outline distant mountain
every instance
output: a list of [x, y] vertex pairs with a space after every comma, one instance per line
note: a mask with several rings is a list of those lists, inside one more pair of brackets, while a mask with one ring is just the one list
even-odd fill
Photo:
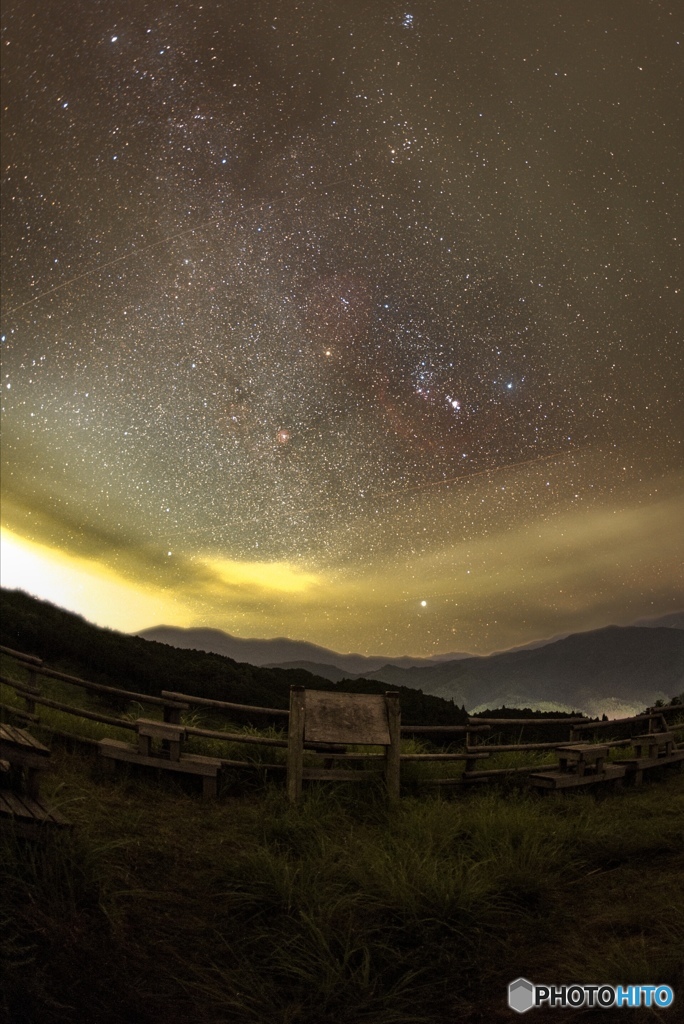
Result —
[[662, 627], [671, 628], [684, 629], [684, 611], [677, 611], [655, 618], [646, 618], [635, 621], [632, 625], [653, 628]]
[[[345, 673], [360, 676], [389, 665], [406, 668], [434, 665], [436, 659], [415, 657], [390, 658], [382, 656], [366, 656], [358, 654], [341, 654], [305, 641], [294, 641], [287, 638], [265, 639], [248, 639], [236, 637], [217, 629], [159, 626], [140, 631], [137, 636], [183, 649], [192, 649], [215, 653], [260, 667], [279, 667], [286, 663], [334, 666]], [[450, 660], [468, 658], [468, 654], [437, 655], [441, 661], [445, 656]]]
[[[79, 616], [20, 591], [1, 588], [0, 593], [0, 644], [14, 650], [36, 655], [52, 666], [70, 674], [108, 685], [156, 696], [164, 689], [264, 708], [288, 708], [290, 685], [300, 685], [310, 689], [364, 693], [384, 693], [387, 687], [381, 682], [358, 679], [345, 681], [342, 686], [306, 672], [257, 667], [214, 653], [183, 649], [97, 627]], [[403, 721], [415, 725], [443, 725], [464, 724], [465, 712], [440, 698], [399, 687]], [[282, 724], [282, 718], [274, 715], [272, 719], [248, 712], [232, 710], [231, 719], [254, 724]]]
[[529, 706], [540, 709], [577, 710], [592, 716], [605, 713], [613, 717], [629, 715], [660, 699], [665, 700], [684, 691], [684, 630], [668, 627], [612, 627], [570, 636], [535, 649], [497, 654], [482, 658], [470, 658], [434, 666], [403, 670], [389, 666], [371, 674], [369, 678], [389, 684], [411, 686], [463, 705], [472, 713], [488, 706]]
[[267, 640], [243, 640], [217, 630], [162, 627], [143, 631], [139, 636], [178, 647], [208, 650], [265, 667], [306, 671], [339, 684], [344, 679], [365, 679], [385, 685], [407, 687], [463, 705], [472, 713], [487, 707], [531, 707], [542, 710], [579, 711], [593, 716], [606, 713], [613, 717], [630, 715], [659, 700], [666, 700], [684, 691], [684, 630], [651, 622], [647, 625], [607, 628], [533, 643], [520, 648], [483, 657], [457, 655], [445, 661], [443, 654], [433, 658], [401, 658], [367, 657], [355, 654], [343, 655], [312, 644], [285, 639]]

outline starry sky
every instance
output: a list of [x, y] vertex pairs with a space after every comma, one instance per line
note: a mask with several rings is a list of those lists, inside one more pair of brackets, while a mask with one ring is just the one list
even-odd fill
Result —
[[663, 614], [684, 606], [682, 506], [682, 64], [684, 12], [673, 0], [419, 0], [411, 5], [389, 0], [204, 0], [5, 0], [3, 22], [2, 220], [3, 580], [115, 628], [132, 631], [158, 624], [217, 626], [240, 636], [286, 636], [368, 654], [484, 653], [552, 635]]

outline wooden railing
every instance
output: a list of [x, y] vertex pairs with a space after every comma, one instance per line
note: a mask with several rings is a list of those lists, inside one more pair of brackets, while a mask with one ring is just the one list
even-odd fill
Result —
[[[496, 753], [553, 750], [563, 742], [578, 742], [582, 733], [625, 726], [634, 723], [647, 724], [650, 733], [659, 721], [662, 730], [667, 729], [666, 713], [684, 712], [684, 705], [670, 705], [663, 708], [654, 708], [643, 714], [610, 721], [587, 721], [584, 717], [492, 718], [469, 717], [467, 724], [427, 726], [402, 724], [401, 735], [437, 739], [464, 738], [464, 748], [456, 751], [401, 754], [401, 761], [425, 762], [466, 761], [466, 774], [481, 777], [536, 771], [539, 765], [475, 771], [476, 762]], [[282, 718], [284, 726], [289, 718], [289, 709], [246, 705], [164, 690], [157, 696], [97, 683], [51, 668], [35, 656], [0, 645], [0, 651], [22, 665], [29, 677], [27, 684], [0, 674], [0, 682], [9, 686], [24, 700], [26, 713], [35, 717], [35, 706], [39, 705], [81, 718], [130, 731], [136, 731], [136, 721], [67, 703], [42, 694], [38, 681], [39, 676], [67, 683], [95, 695], [114, 697], [126, 702], [144, 704], [161, 709], [164, 722], [179, 724], [183, 713], [194, 707], [211, 711]], [[501, 731], [516, 727], [545, 727], [549, 725], [566, 726], [570, 731], [568, 740], [508, 743], [477, 743], [479, 737], [497, 727]], [[206, 728], [185, 723], [185, 735], [242, 744], [286, 748], [288, 738]], [[53, 728], [53, 734], [91, 744], [98, 742]], [[258, 762], [224, 758], [225, 765], [252, 767]], [[610, 746], [629, 746], [630, 738], [611, 740]], [[284, 769], [283, 764], [263, 766]]]

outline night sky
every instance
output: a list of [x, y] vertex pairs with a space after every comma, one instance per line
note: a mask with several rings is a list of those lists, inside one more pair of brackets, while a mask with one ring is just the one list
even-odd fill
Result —
[[3, 31], [3, 580], [78, 611], [95, 622], [132, 631], [160, 623], [216, 626], [245, 637], [285, 635], [362, 653], [486, 652], [546, 636], [663, 614], [683, 606], [682, 549], [682, 64], [684, 12], [673, 0], [421, 0], [417, 2], [149, 0], [5, 0]]

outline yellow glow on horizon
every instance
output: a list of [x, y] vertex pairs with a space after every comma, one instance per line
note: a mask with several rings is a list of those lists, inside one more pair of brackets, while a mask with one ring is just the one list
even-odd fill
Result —
[[83, 616], [97, 625], [125, 632], [132, 632], [164, 622], [179, 626], [189, 626], [193, 615], [186, 606], [161, 592], [134, 585], [108, 570], [99, 562], [77, 557], [22, 538], [5, 528], [0, 533], [0, 580], [3, 587], [22, 590]]
[[234, 560], [215, 558], [203, 559], [204, 564], [219, 576], [222, 581], [232, 587], [259, 590], [266, 596], [272, 591], [275, 595], [302, 595], [322, 584], [322, 579], [318, 576], [285, 562], [242, 562]]

